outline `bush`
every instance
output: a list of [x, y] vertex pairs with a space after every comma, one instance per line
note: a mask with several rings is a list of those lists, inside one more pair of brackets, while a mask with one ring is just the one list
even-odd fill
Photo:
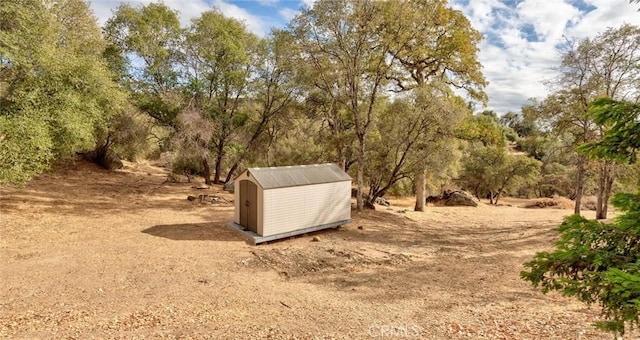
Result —
[[196, 156], [185, 155], [181, 154], [182, 155], [176, 155], [171, 164], [171, 169], [174, 174], [181, 175], [185, 175], [189, 178], [194, 175], [204, 175], [204, 170], [201, 158]]
[[145, 159], [153, 153], [159, 147], [150, 142], [149, 136], [151, 135], [153, 127], [153, 122], [150, 117], [130, 109], [119, 114], [113, 117], [110, 126], [110, 136], [113, 142], [113, 149], [121, 158], [131, 161]]
[[557, 195], [569, 197], [575, 189], [575, 185], [572, 180], [571, 175], [572, 175], [567, 167], [559, 163], [549, 163], [542, 166], [541, 177], [537, 184], [537, 195], [540, 197], [552, 197], [553, 195]]
[[388, 191], [388, 194], [392, 196], [396, 196], [400, 197], [405, 196], [410, 196], [414, 194], [415, 185], [413, 179], [409, 178], [404, 178], [395, 183]]

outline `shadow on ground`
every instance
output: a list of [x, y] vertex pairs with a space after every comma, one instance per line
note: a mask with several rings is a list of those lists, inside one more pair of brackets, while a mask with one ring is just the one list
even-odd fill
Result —
[[199, 183], [167, 183], [167, 171], [157, 169], [153, 172], [135, 171], [136, 167], [128, 169], [112, 171], [101, 169], [97, 165], [81, 160], [75, 160], [56, 167], [51, 172], [43, 174], [34, 179], [24, 188], [0, 188], [0, 206], [4, 213], [27, 209], [31, 211], [69, 215], [89, 215], [100, 216], [127, 213], [136, 213], [152, 209], [167, 209], [181, 211], [203, 207], [233, 207], [232, 203], [226, 201], [222, 204], [204, 204], [200, 202], [186, 200], [189, 195], [196, 197], [200, 194], [215, 195], [229, 195], [221, 192], [221, 186], [213, 186], [207, 190], [197, 190], [191, 187]]
[[210, 223], [173, 224], [165, 225], [157, 225], [143, 230], [142, 233], [178, 241], [187, 241], [191, 240], [198, 241], [245, 241], [242, 237], [225, 226], [210, 222]]

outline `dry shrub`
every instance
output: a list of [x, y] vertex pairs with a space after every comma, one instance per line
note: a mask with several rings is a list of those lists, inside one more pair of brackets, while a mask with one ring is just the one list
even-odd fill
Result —
[[159, 149], [158, 142], [154, 143], [150, 136], [152, 136], [155, 126], [151, 118], [140, 112], [132, 108], [130, 108], [112, 118], [110, 137], [112, 143], [113, 149], [118, 156], [130, 161], [134, 161], [147, 158]]
[[213, 135], [214, 128], [210, 121], [202, 115], [200, 111], [194, 108], [190, 107], [180, 113], [177, 117], [177, 131], [173, 136], [171, 141], [172, 143], [174, 154], [171, 161], [171, 168], [173, 173], [189, 177], [192, 175], [205, 175], [208, 170], [203, 162], [210, 155], [209, 144]]
[[536, 199], [532, 202], [524, 206], [526, 208], [544, 208], [567, 209], [572, 209], [574, 206], [574, 202], [567, 198], [560, 196], [555, 196], [551, 198], [542, 198]]

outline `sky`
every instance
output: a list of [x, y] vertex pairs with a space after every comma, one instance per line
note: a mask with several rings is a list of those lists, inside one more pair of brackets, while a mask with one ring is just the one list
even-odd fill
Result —
[[[553, 69], [560, 64], [562, 52], [557, 48], [567, 42], [595, 36], [610, 27], [617, 28], [625, 23], [640, 25], [640, 4], [631, 4], [626, 0], [450, 0], [449, 5], [465, 14], [475, 29], [481, 32], [485, 38], [480, 44], [478, 58], [483, 67], [483, 73], [489, 84], [485, 90], [489, 98], [488, 106], [476, 108], [492, 110], [501, 115], [507, 112], [520, 112], [522, 105], [527, 104], [531, 98], [542, 100], [548, 95], [554, 78], [557, 74]], [[217, 7], [223, 14], [242, 20], [249, 30], [260, 36], [266, 36], [272, 28], [283, 28], [299, 11], [302, 6], [313, 6], [314, 0], [163, 0], [166, 5], [179, 12], [182, 24], [187, 25], [189, 21], [212, 7]], [[91, 6], [100, 23], [104, 23], [121, 2], [117, 0], [92, 0]], [[148, 4], [151, 0], [128, 0], [131, 5], [138, 6]]]

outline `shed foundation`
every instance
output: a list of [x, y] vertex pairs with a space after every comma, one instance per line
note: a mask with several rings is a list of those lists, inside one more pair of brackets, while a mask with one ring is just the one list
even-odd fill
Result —
[[262, 236], [234, 222], [227, 223], [227, 226], [236, 231], [242, 236], [244, 237], [247, 242], [253, 245], [257, 245], [261, 243], [267, 242], [313, 232], [331, 228], [336, 228], [342, 225], [350, 223], [351, 219], [310, 227], [282, 233], [268, 236]]

